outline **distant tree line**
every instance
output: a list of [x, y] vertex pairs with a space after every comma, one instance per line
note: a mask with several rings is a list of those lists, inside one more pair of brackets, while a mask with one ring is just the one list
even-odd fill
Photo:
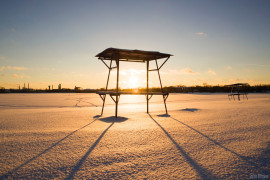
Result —
[[84, 90], [78, 89], [71, 89], [67, 88], [59, 89], [51, 89], [53, 90], [45, 89], [31, 89], [33, 88], [29, 89], [6, 89], [2, 87], [0, 87], [0, 93], [96, 93], [97, 90], [95, 89], [82, 89]]
[[[227, 86], [216, 85], [214, 86], [208, 85], [198, 86], [200, 85], [192, 86], [188, 87], [183, 85], [178, 85], [180, 86], [173, 86], [163, 87], [163, 91], [165, 92], [172, 93], [190, 93], [203, 92], [218, 93], [222, 93], [222, 92], [226, 93], [231, 91], [231, 87]], [[261, 85], [256, 85], [252, 86], [248, 85], [243, 88], [241, 89], [246, 92], [256, 93], [256, 92], [260, 93], [265, 92], [269, 92], [270, 94], [270, 84]], [[129, 92], [131, 91], [142, 92], [146, 92], [146, 88], [140, 88], [136, 89], [120, 89], [120, 90], [125, 92], [125, 91]], [[154, 92], [160, 92], [161, 90], [161, 88], [155, 87], [151, 88], [150, 87], [149, 91]], [[96, 90], [100, 91], [104, 91], [106, 89], [104, 88], [101, 88]], [[109, 89], [109, 91], [113, 91], [116, 89]]]
[[[187, 87], [183, 86], [174, 87], [174, 86], [165, 87], [164, 90], [167, 92], [175, 93], [173, 92], [180, 93], [189, 93], [202, 92], [219, 93], [226, 92], [230, 92], [232, 88], [228, 86], [222, 86], [218, 85], [212, 86], [209, 85], [201, 86], [196, 85], [196, 86]], [[259, 93], [266, 92], [270, 92], [270, 84], [266, 84], [268, 85], [256, 85], [252, 86], [248, 85], [240, 89], [240, 91], [250, 92], [250, 93], [254, 92], [254, 93], [258, 92]]]
[[[218, 85], [213, 86], [209, 85], [205, 85], [201, 86], [197, 85], [188, 87], [183, 85], [180, 85], [176, 86], [172, 86], [164, 87], [163, 90], [164, 92], [173, 93], [188, 93], [205, 92], [216, 93], [229, 92], [231, 91], [231, 87]], [[46, 90], [36, 89], [6, 89], [2, 87], [0, 87], [0, 93], [95, 93], [98, 91], [104, 91], [105, 89], [106, 88], [94, 89], [82, 89], [78, 90], [65, 88], [66, 89], [55, 89], [51, 90], [45, 89]], [[244, 91], [252, 93], [258, 93], [269, 92], [270, 94], [270, 84], [262, 84], [258, 85], [249, 86], [251, 85], [246, 85]], [[137, 89], [120, 89], [120, 91], [125, 91], [142, 92], [146, 92], [146, 88], [139, 88]], [[160, 88], [154, 87], [149, 89], [149, 91], [154, 92], [160, 92], [161, 90]], [[115, 91], [115, 89], [107, 89], [110, 91]]]

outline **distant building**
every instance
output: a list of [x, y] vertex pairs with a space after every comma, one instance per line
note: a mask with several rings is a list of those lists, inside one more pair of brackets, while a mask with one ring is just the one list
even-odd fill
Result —
[[74, 90], [77, 91], [81, 91], [83, 89], [80, 87], [75, 86]]
[[61, 84], [58, 85], [58, 90], [61, 90]]

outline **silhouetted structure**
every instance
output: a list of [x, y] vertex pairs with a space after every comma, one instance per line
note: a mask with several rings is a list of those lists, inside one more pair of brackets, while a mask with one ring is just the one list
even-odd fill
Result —
[[[166, 102], [169, 93], [163, 91], [163, 89], [159, 70], [162, 68], [162, 67], [172, 55], [153, 51], [132, 50], [112, 48], [109, 48], [96, 55], [96, 57], [104, 63], [109, 70], [108, 75], [106, 87], [105, 91], [100, 91], [96, 93], [100, 95], [100, 96], [103, 101], [102, 112], [101, 110], [101, 115], [103, 114], [104, 104], [105, 106], [106, 95], [108, 94], [116, 104], [115, 113], [115, 117], [117, 117], [118, 109], [118, 104], [120, 96], [120, 95], [124, 94], [137, 95], [146, 95], [147, 105], [147, 113], [149, 113], [149, 101], [153, 95], [162, 95], [165, 107], [166, 113], [167, 115], [167, 111]], [[147, 77], [147, 83], [146, 92], [136, 92], [138, 93], [130, 92], [120, 92], [119, 89], [119, 67], [120, 61], [146, 63]], [[149, 71], [157, 71], [158, 73], [161, 88], [161, 92], [149, 92]], [[114, 91], [106, 91], [108, 90], [108, 86], [110, 75], [110, 73], [112, 69], [117, 69], [117, 73], [116, 90]], [[149, 65], [150, 61], [155, 61], [156, 67], [156, 69], [149, 69]], [[166, 58], [163, 63], [159, 66], [157, 60], [159, 59], [163, 59]], [[115, 61], [115, 65], [116, 66], [112, 67], [112, 62]], [[109, 66], [106, 62], [105, 62], [106, 60], [110, 62]]]
[[83, 89], [80, 87], [79, 87], [75, 86], [74, 90], [75, 92], [79, 92]]
[[250, 85], [247, 83], [237, 83], [235, 84], [228, 85], [226, 86], [231, 87], [231, 92], [232, 93], [228, 94], [229, 101], [230, 100], [233, 98], [235, 100], [234, 96], [238, 96], [238, 100], [240, 101], [240, 95], [243, 95], [243, 100], [246, 96], [247, 101], [248, 99], [247, 95], [247, 91], [246, 87]]

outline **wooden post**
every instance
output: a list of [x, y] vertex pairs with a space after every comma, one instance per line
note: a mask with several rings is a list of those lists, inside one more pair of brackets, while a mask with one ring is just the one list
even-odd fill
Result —
[[[107, 79], [106, 90], [107, 92], [108, 86], [110, 75], [111, 70], [112, 60], [110, 62], [109, 71]], [[105, 103], [106, 95], [105, 93], [104, 97], [102, 109], [101, 113], [101, 117], [103, 114], [104, 107]]]
[[117, 119], [118, 110], [118, 106], [119, 96], [118, 92], [119, 88], [119, 57], [117, 53], [116, 57], [116, 61], [117, 71], [117, 77], [116, 92], [116, 103], [115, 116]]
[[148, 95], [149, 91], [149, 62], [147, 59], [147, 98], [146, 96], [147, 102], [147, 113], [149, 113], [149, 99]]
[[160, 75], [159, 68], [157, 62], [157, 60], [155, 60], [158, 73], [160, 83], [161, 89], [162, 94], [163, 93], [163, 89]]
[[237, 86], [237, 89], [238, 99], [240, 102], [240, 86]]
[[[155, 60], [158, 73], [160, 83], [161, 89], [162, 94], [163, 92], [163, 88], [162, 84], [159, 70], [160, 68], [158, 66], [157, 60]], [[163, 95], [163, 99], [166, 112], [167, 115], [168, 113], [167, 112], [166, 101], [167, 97], [165, 97], [164, 93]]]

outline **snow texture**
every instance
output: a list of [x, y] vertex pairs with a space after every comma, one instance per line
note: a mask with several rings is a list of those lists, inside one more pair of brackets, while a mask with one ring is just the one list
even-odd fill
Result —
[[246, 179], [258, 176], [270, 177], [270, 94], [249, 94], [249, 100], [229, 101], [226, 94], [171, 94], [167, 101], [169, 115], [165, 114], [163, 102], [161, 96], [155, 96], [150, 101], [150, 114], [145, 113], [146, 109], [145, 96], [121, 96], [119, 107], [119, 118], [113, 118], [115, 108], [112, 100], [107, 95], [106, 104], [103, 116], [99, 116], [101, 109], [102, 102], [98, 95], [94, 94], [0, 94], [0, 179]]

